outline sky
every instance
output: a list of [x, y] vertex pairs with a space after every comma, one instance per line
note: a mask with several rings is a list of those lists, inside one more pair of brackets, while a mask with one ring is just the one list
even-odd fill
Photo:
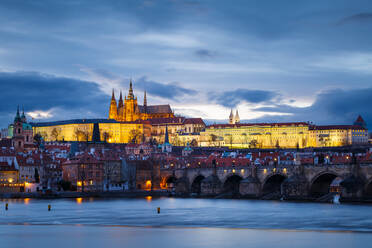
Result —
[[170, 104], [176, 114], [191, 117], [201, 117], [209, 123], [226, 122], [231, 109], [238, 110], [242, 122], [275, 122], [308, 121], [318, 124], [352, 124], [360, 113], [372, 129], [372, 1], [324, 0], [305, 1], [299, 0], [248, 0], [221, 1], [215, 0], [146, 0], [108, 1], [93, 0], [87, 1], [36, 1], [2, 0], [0, 6], [0, 108], [0, 126], [5, 127], [12, 122], [18, 105], [23, 106], [29, 119], [35, 122], [84, 118], [107, 118], [112, 88], [118, 97], [120, 89], [127, 95], [130, 78], [133, 80], [134, 92], [141, 105], [143, 100], [143, 90], [147, 91], [148, 104]]

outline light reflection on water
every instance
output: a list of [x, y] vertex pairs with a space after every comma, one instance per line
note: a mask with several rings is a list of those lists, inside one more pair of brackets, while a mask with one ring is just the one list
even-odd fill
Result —
[[[246, 200], [214, 199], [192, 199], [170, 198], [159, 198], [145, 197], [147, 198], [125, 199], [81, 198], [47, 200], [29, 199], [4, 199], [0, 200], [1, 207], [0, 224], [7, 224], [11, 223], [18, 224], [69, 224], [130, 226], [193, 227], [211, 227], [290, 230], [314, 230], [357, 231], [372, 232], [372, 224], [371, 205], [354, 205], [346, 204], [336, 205], [328, 204]], [[5, 202], [9, 203], [9, 210], [5, 211]], [[46, 211], [49, 203], [52, 207], [52, 211]], [[157, 214], [157, 207], [161, 207], [161, 213]]]

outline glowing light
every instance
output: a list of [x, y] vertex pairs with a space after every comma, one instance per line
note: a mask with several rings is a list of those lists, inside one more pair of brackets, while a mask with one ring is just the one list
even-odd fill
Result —
[[152, 200], [152, 196], [146, 196], [146, 198], [147, 202], [151, 202]]
[[30, 200], [30, 198], [25, 198], [24, 200], [24, 204], [28, 205]]
[[244, 174], [244, 169], [241, 169], [241, 173]]
[[287, 169], [285, 168], [283, 168], [283, 173], [286, 174], [287, 173]]
[[90, 185], [93, 185], [93, 180], [91, 180], [89, 181]]
[[8, 180], [9, 183], [12, 183], [13, 181], [12, 177], [11, 179], [10, 177]]
[[236, 172], [234, 168], [232, 171], [234, 174]]
[[273, 172], [276, 172], [276, 168], [273, 168]]
[[82, 204], [83, 198], [81, 197], [80, 197], [76, 198], [77, 205], [78, 204]]
[[267, 172], [267, 169], [264, 169], [264, 174], [268, 173]]
[[77, 181], [77, 186], [80, 187], [82, 186], [82, 182], [81, 181]]
[[152, 186], [151, 180], [147, 180], [146, 183], [146, 187], [147, 189], [151, 189], [151, 184]]

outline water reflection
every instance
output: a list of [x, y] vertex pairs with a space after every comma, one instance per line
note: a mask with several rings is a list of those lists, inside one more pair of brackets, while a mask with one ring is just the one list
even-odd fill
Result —
[[[221, 227], [236, 228], [308, 230], [328, 230], [365, 231], [372, 232], [372, 218], [371, 214], [372, 206], [368, 205], [351, 205], [343, 204], [339, 205], [310, 203], [302, 203], [248, 200], [206, 199], [189, 199], [148, 197], [132, 199], [80, 198], [47, 200], [27, 199], [9, 200], [9, 211], [5, 214], [0, 214], [0, 224], [8, 223], [21, 224], [25, 223], [36, 224], [75, 224], [100, 225], [131, 226], [160, 226], [165, 227], [169, 226], [188, 227]], [[44, 211], [48, 203], [53, 206], [52, 211]], [[159, 206], [162, 210], [159, 214], [155, 211]], [[1, 212], [5, 212], [2, 207]]]

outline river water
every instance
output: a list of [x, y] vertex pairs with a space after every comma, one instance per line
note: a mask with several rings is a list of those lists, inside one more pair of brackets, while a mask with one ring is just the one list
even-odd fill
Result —
[[[0, 200], [0, 247], [27, 247], [29, 243], [33, 247], [105, 247], [228, 247], [314, 247], [318, 246], [329, 247], [369, 247], [372, 242], [372, 205], [330, 204], [284, 202], [252, 200], [205, 199], [155, 198], [148, 197], [133, 199], [115, 199], [89, 198], [42, 200], [34, 199]], [[5, 212], [5, 203], [9, 203], [9, 209]], [[48, 212], [48, 204], [53, 208]], [[160, 215], [156, 212], [160, 206]]]

